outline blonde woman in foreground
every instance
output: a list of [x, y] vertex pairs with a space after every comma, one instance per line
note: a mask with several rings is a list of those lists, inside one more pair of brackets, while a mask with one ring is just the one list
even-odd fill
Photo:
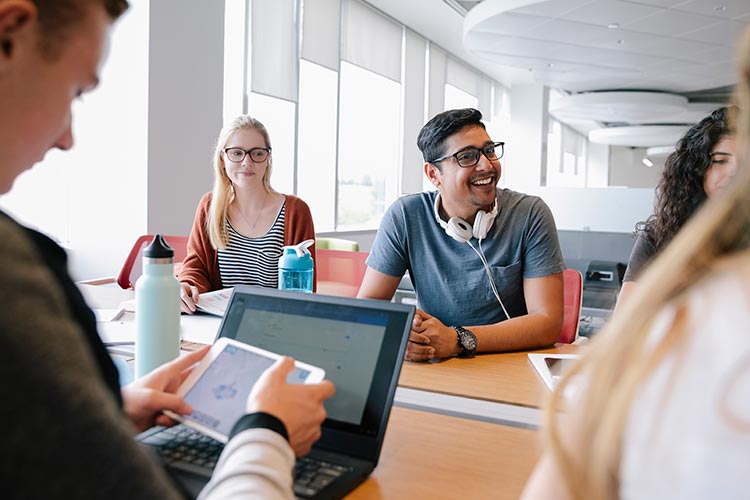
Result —
[[[747, 137], [750, 119], [750, 29], [740, 51], [741, 71], [736, 96], [741, 111], [737, 126], [740, 166], [736, 183], [722, 195], [711, 199], [677, 236], [644, 275], [637, 293], [617, 311], [610, 325], [600, 333], [583, 360], [552, 395], [546, 423], [549, 447], [529, 481], [523, 498], [591, 499], [640, 498], [671, 499], [748, 498], [747, 476], [750, 459], [750, 173]], [[568, 386], [575, 391], [564, 415], [557, 412]]]

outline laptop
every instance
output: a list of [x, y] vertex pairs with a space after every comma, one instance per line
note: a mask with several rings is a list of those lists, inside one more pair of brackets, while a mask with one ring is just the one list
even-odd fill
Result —
[[[322, 426], [322, 436], [308, 455], [298, 460], [295, 469], [295, 493], [298, 498], [326, 499], [343, 497], [367, 478], [377, 465], [408, 339], [414, 312], [413, 306], [382, 301], [320, 295], [247, 286], [236, 286], [217, 336], [230, 338], [277, 353], [287, 355], [324, 369], [327, 377], [336, 385], [336, 395], [326, 402], [327, 418]], [[179, 425], [172, 428], [155, 428], [140, 434], [136, 439], [157, 451], [165, 461], [167, 468], [188, 493], [195, 496], [208, 481], [222, 445], [185, 426]]]

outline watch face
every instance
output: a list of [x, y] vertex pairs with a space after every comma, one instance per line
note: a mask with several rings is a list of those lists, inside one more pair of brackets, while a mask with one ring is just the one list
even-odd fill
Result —
[[476, 338], [472, 335], [468, 335], [464, 334], [462, 337], [462, 343], [466, 349], [472, 351], [476, 349], [477, 341], [476, 343]]
[[461, 334], [461, 343], [464, 348], [469, 351], [473, 351], [476, 350], [477, 344], [476, 336], [469, 331], [464, 329], [460, 332]]

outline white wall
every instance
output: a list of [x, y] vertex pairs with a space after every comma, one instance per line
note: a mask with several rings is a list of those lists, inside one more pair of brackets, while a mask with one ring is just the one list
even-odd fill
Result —
[[544, 187], [530, 192], [543, 198], [553, 213], [558, 230], [569, 230], [629, 233], [633, 231], [637, 222], [645, 220], [652, 213], [654, 189], [596, 188], [550, 188]]
[[210, 9], [205, 2], [186, 2], [182, 0], [159, 0], [151, 2], [149, 87], [148, 156], [148, 206], [147, 233], [189, 234], [196, 206], [201, 195], [210, 190], [212, 177], [210, 163], [211, 153], [222, 124], [223, 105], [224, 19], [224, 2], [211, 2]]
[[589, 142], [587, 154], [587, 174], [586, 185], [589, 187], [600, 188], [609, 186], [609, 146]]
[[614, 146], [610, 148], [610, 158], [609, 181], [609, 186], [620, 186], [632, 188], [649, 188], [653, 190], [657, 184], [663, 172], [663, 168], [664, 158], [658, 159], [654, 159], [652, 167], [647, 167], [642, 161], [646, 154], [646, 148], [634, 148]]

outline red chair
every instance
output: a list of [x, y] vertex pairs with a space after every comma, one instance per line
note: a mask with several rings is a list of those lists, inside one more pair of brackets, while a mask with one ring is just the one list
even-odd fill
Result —
[[323, 294], [355, 297], [361, 285], [367, 267], [365, 261], [368, 255], [366, 252], [335, 250], [316, 248], [316, 254], [317, 292]]
[[564, 284], [564, 311], [563, 326], [558, 341], [560, 343], [574, 343], [578, 337], [579, 322], [582, 304], [582, 289], [583, 285], [582, 276], [580, 272], [574, 269], [567, 269], [563, 272]]
[[[137, 239], [126, 259], [118, 275], [117, 280], [118, 285], [123, 289], [133, 288], [135, 283], [142, 273], [142, 263], [141, 254], [143, 249], [150, 244], [155, 235], [143, 235]], [[186, 236], [169, 236], [165, 235], [164, 238], [169, 245], [174, 249], [174, 260], [175, 264], [181, 263], [186, 258], [188, 237]]]

